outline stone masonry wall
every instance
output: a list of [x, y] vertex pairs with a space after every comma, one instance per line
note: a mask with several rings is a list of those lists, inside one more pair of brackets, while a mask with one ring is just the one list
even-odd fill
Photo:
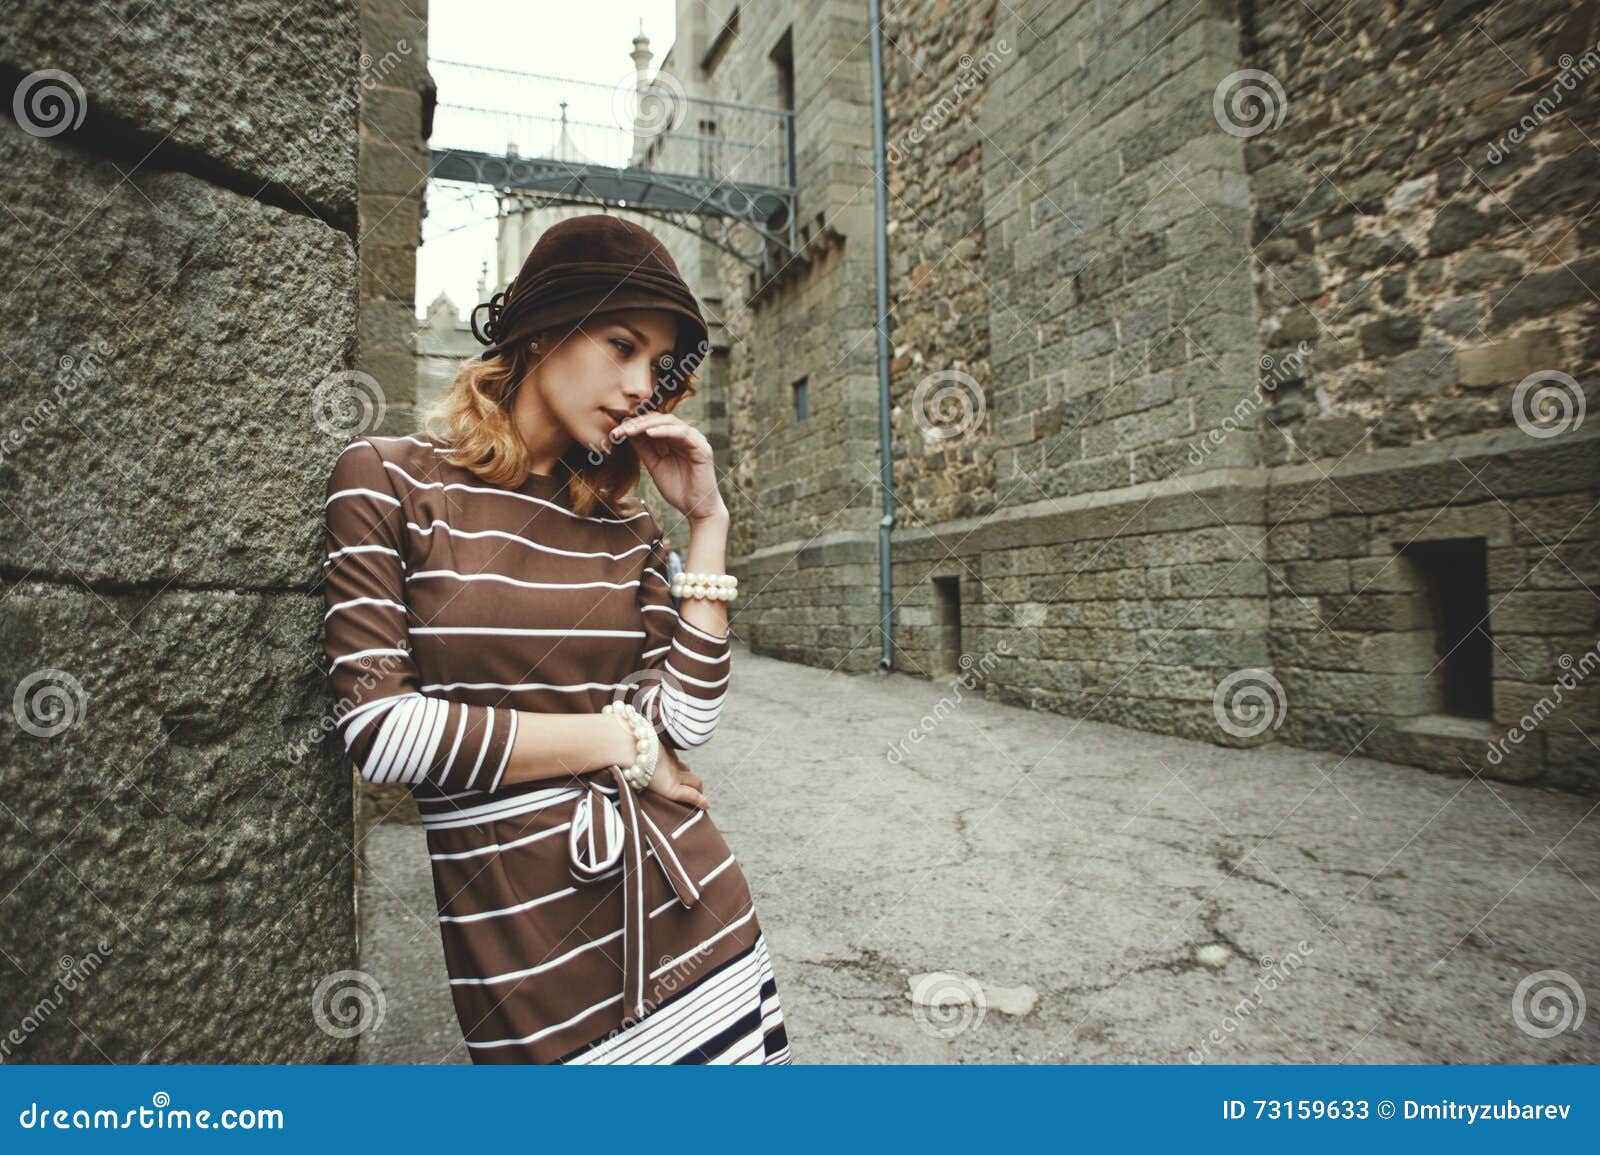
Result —
[[323, 485], [338, 445], [316, 423], [318, 384], [352, 366], [356, 337], [356, 14], [349, 4], [307, 0], [286, 35], [278, 4], [63, 7], [23, 0], [0, 12], [0, 158], [9, 176], [0, 195], [0, 277], [10, 303], [0, 335], [0, 648], [8, 713], [0, 738], [6, 800], [0, 890], [6, 961], [0, 972], [0, 1048], [7, 1062], [343, 1062], [355, 1045], [318, 1028], [312, 1002], [320, 980], [355, 966], [349, 779], [319, 726], [328, 709], [321, 671], [321, 512]]
[[[722, 330], [728, 342], [726, 373], [729, 447], [723, 491], [734, 518], [728, 562], [742, 585], [734, 611], [734, 631], [756, 651], [859, 673], [877, 663], [876, 525], [881, 496], [877, 478], [877, 402], [872, 318], [873, 254], [868, 43], [865, 6], [833, 0], [764, 0], [739, 5], [739, 30], [704, 81], [712, 97], [779, 107], [778, 73], [769, 55], [787, 30], [794, 39], [799, 253], [764, 279], [730, 257], [721, 258]], [[792, 387], [803, 376], [809, 382], [810, 418], [795, 420]], [[713, 37], [735, 5], [720, 4], [703, 21]]]
[[[896, 480], [902, 506], [895, 535], [896, 638], [900, 669], [942, 672], [966, 654], [993, 697], [1141, 728], [1215, 739], [1211, 671], [1264, 661], [1267, 577], [1261, 559], [1263, 499], [1251, 444], [1241, 437], [1209, 461], [1189, 461], [1190, 442], [1229, 410], [1255, 362], [1243, 149], [1211, 118], [1210, 91], [1237, 53], [1237, 31], [1215, 6], [1052, 4], [999, 10], [992, 33], [980, 25], [933, 57], [931, 20], [907, 20], [900, 54], [942, 61], [930, 82], [898, 68], [890, 97], [895, 123], [930, 126], [897, 166], [895, 185], [938, 188], [940, 209], [957, 227], [921, 224], [904, 201], [894, 202], [896, 266], [913, 272], [896, 286], [895, 400], [908, 414]], [[946, 339], [974, 309], [989, 359], [963, 363], [964, 342]], [[954, 641], [934, 581], [948, 578], [959, 592], [960, 630]], [[958, 161], [968, 148], [982, 160], [975, 180]]]
[[[1594, 644], [1596, 449], [1578, 408], [1592, 398], [1597, 357], [1594, 246], [1595, 151], [1579, 126], [1596, 99], [1593, 11], [1584, 5], [1351, 4], [1330, 27], [1299, 3], [1178, 5], [1152, 0], [1141, 4], [1039, 3], [954, 14], [935, 2], [908, 9], [887, 30], [897, 523], [894, 536], [897, 668], [932, 675], [967, 657], [995, 698], [1227, 744], [1269, 740], [1581, 789], [1600, 788], [1577, 726], [1542, 725], [1558, 675]], [[1494, 707], [1488, 718], [1449, 717], [1443, 698], [1444, 649], [1424, 549], [1474, 539], [1485, 548]], [[1585, 727], [1600, 717], [1593, 684], [1562, 695], [1560, 716]], [[1239, 716], [1255, 693], [1270, 704], [1260, 727]], [[1490, 762], [1485, 750], [1520, 725], [1526, 733]]]
[[[1497, 5], [1446, 1], [1406, 6], [1353, 2], [1317, 26], [1297, 3], [1256, 3], [1245, 12], [1245, 61], [1262, 74], [1263, 116], [1246, 122], [1259, 325], [1271, 384], [1260, 439], [1262, 459], [1274, 467], [1270, 541], [1272, 669], [1290, 702], [1285, 735], [1302, 744], [1344, 750], [1364, 737], [1365, 752], [1452, 771], [1600, 789], [1592, 744], [1578, 730], [1600, 721], [1600, 685], [1580, 683], [1542, 726], [1556, 679], [1596, 641], [1600, 530], [1593, 518], [1600, 467], [1591, 420], [1600, 354], [1600, 223], [1593, 214], [1600, 176], [1592, 126], [1600, 121], [1600, 34], [1594, 6], [1557, 2]], [[1441, 653], [1416, 552], [1427, 543], [1477, 540], [1487, 553], [1493, 716], [1473, 725], [1442, 717]], [[1488, 763], [1485, 750], [1520, 724], [1530, 732]]]

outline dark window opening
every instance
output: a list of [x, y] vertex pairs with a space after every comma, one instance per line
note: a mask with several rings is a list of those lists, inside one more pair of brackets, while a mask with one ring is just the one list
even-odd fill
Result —
[[1492, 718], [1492, 655], [1488, 616], [1487, 542], [1482, 538], [1412, 543], [1404, 551], [1416, 561], [1422, 577], [1427, 616], [1434, 632], [1436, 664], [1430, 676], [1439, 692], [1443, 713], [1468, 718]]
[[933, 581], [935, 600], [935, 623], [937, 634], [937, 673], [957, 672], [960, 668], [962, 645], [960, 582], [959, 577], [935, 577]]
[[794, 74], [792, 28], [784, 32], [771, 52], [770, 57], [775, 67], [777, 75], [777, 95], [780, 108], [792, 112], [794, 108]]
[[808, 378], [802, 377], [793, 384], [793, 407], [796, 420], [803, 421], [809, 417]]

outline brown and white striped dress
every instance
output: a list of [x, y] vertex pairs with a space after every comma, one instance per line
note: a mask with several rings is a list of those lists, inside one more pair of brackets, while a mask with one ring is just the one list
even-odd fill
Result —
[[706, 811], [627, 787], [618, 768], [506, 785], [503, 777], [522, 712], [598, 712], [606, 702], [625, 696], [656, 725], [663, 744], [680, 750], [705, 743], [714, 731], [730, 679], [731, 641], [692, 626], [671, 605], [659, 524], [647, 507], [629, 516], [577, 516], [560, 480], [536, 474], [514, 489], [494, 486], [443, 460], [448, 443], [434, 435], [352, 438], [334, 465], [326, 492], [325, 632], [339, 731], [363, 778], [409, 785], [426, 829], [446, 964], [457, 1017], [474, 1063], [788, 1063], [790, 1054], [772, 966], [742, 870]]

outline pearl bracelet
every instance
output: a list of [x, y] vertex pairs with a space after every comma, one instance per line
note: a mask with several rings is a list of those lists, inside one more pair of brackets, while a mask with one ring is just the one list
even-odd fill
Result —
[[615, 715], [628, 725], [633, 735], [635, 746], [635, 755], [631, 764], [623, 768], [624, 777], [635, 791], [643, 791], [652, 779], [658, 760], [660, 746], [658, 737], [651, 723], [629, 702], [609, 702], [602, 707], [602, 713]]
[[688, 597], [732, 602], [737, 596], [737, 577], [730, 574], [696, 573], [680, 571], [672, 580], [670, 593], [676, 597]]

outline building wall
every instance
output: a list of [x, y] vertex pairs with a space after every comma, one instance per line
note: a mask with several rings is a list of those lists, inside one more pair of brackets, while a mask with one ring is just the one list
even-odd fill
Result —
[[[764, 276], [725, 254], [714, 254], [721, 288], [722, 330], [726, 337], [725, 419], [710, 422], [725, 440], [723, 491], [733, 516], [729, 565], [741, 579], [741, 601], [732, 609], [740, 636], [761, 652], [860, 673], [877, 665], [875, 557], [881, 489], [877, 483], [877, 414], [872, 321], [873, 256], [869, 66], [865, 5], [766, 0], [743, 4], [679, 5], [679, 28], [696, 19], [702, 39], [689, 56], [705, 96], [771, 107], [781, 107], [780, 74], [771, 54], [786, 34], [792, 37], [800, 253]], [[792, 386], [803, 377], [808, 383], [811, 418], [794, 420]], [[718, 38], [737, 8], [737, 27], [718, 49]]]
[[[1290, 695], [1290, 740], [1341, 749], [1377, 724], [1365, 751], [1456, 772], [1471, 765], [1491, 775], [1600, 789], [1600, 764], [1581, 730], [1600, 720], [1600, 684], [1581, 684], [1527, 740], [1506, 744], [1500, 762], [1484, 765], [1484, 741], [1540, 715], [1568, 661], [1595, 647], [1600, 529], [1593, 520], [1600, 474], [1593, 424], [1574, 417], [1540, 426], [1530, 379], [1546, 381], [1550, 398], [1592, 405], [1600, 350], [1600, 224], [1592, 213], [1600, 187], [1600, 157], [1588, 126], [1600, 121], [1600, 25], [1593, 6], [1548, 1], [1496, 8], [1474, 3], [1427, 3], [1398, 17], [1381, 3], [1357, 0], [1315, 36], [1300, 5], [1258, 2], [1243, 21], [1246, 61], [1280, 80], [1289, 116], [1247, 142], [1259, 331], [1265, 354], [1284, 365], [1305, 340], [1303, 365], [1284, 373], [1261, 422], [1260, 455], [1270, 468], [1271, 666]], [[1444, 540], [1475, 541], [1486, 555], [1493, 715], [1473, 729], [1441, 717], [1441, 672], [1419, 548]]]
[[[325, 383], [353, 367], [357, 344], [357, 11], [349, 4], [309, 0], [296, 10], [293, 36], [275, 35], [277, 4], [64, 7], [24, 0], [0, 11], [0, 159], [8, 173], [0, 216], [0, 276], [7, 293], [0, 392], [0, 663], [10, 715], [0, 733], [7, 813], [0, 868], [6, 963], [0, 970], [0, 1051], [7, 1062], [347, 1062], [355, 1043], [319, 1028], [313, 1005], [320, 981], [355, 967], [350, 780], [320, 726], [329, 709], [321, 672], [320, 530], [324, 480], [341, 443], [318, 424]], [[43, 80], [66, 97], [64, 120], [44, 106], [13, 116], [17, 89]]]
[[[974, 661], [994, 698], [1232, 745], [1270, 740], [1583, 789], [1600, 788], [1582, 732], [1600, 708], [1593, 683], [1563, 696], [1559, 722], [1538, 723], [1559, 674], [1595, 642], [1597, 460], [1592, 421], [1555, 431], [1518, 418], [1517, 388], [1531, 373], [1563, 372], [1555, 393], [1591, 399], [1595, 372], [1594, 155], [1580, 128], [1596, 97], [1582, 56], [1599, 40], [1586, 5], [1349, 5], [1329, 27], [1301, 4], [1036, 3], [956, 9], [928, 0], [885, 13], [895, 480], [894, 619], [897, 668], [931, 676]], [[794, 26], [802, 219], [808, 250], [768, 286], [724, 263], [731, 371], [729, 476], [736, 490], [737, 629], [758, 651], [832, 668], [864, 670], [876, 659], [877, 435], [873, 355], [870, 139], [864, 11], [805, 3], [740, 5], [741, 34], [708, 79], [719, 95], [757, 98], [769, 74], [768, 41]], [[1492, 714], [1450, 718], [1427, 546], [1472, 541], [1484, 552]], [[794, 421], [788, 389], [801, 374], [810, 379], [812, 418]], [[1485, 745], [1528, 717], [1531, 733], [1489, 762]], [[1265, 95], [1267, 124], [1252, 123], [1250, 93], [1251, 81]]]

